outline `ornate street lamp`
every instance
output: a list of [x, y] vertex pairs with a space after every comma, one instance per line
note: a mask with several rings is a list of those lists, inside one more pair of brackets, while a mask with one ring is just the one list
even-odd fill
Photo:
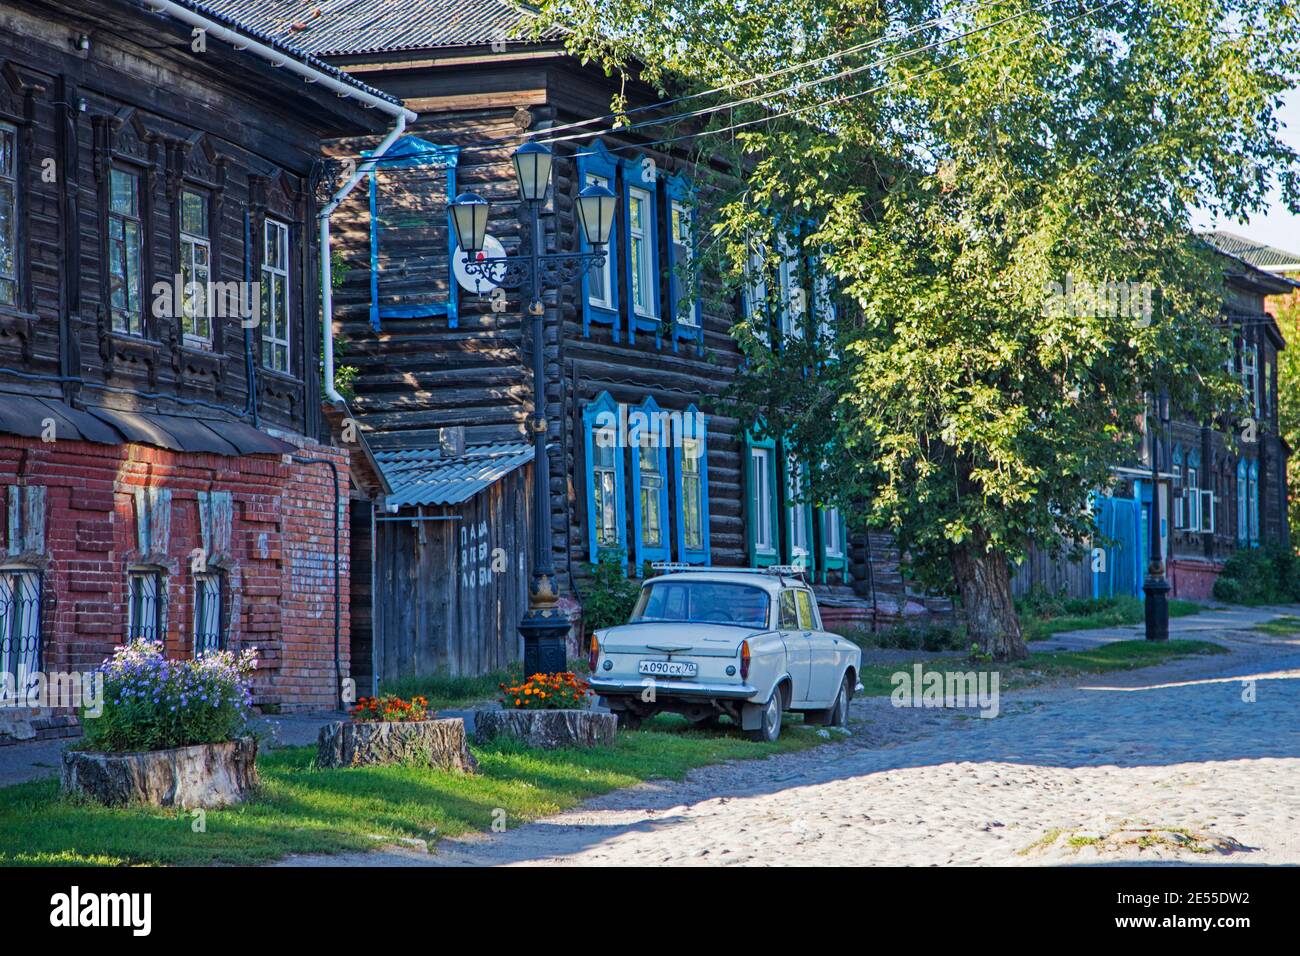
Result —
[[1169, 397], [1163, 388], [1154, 399], [1154, 406], [1148, 420], [1150, 444], [1152, 497], [1149, 522], [1149, 562], [1143, 588], [1145, 595], [1145, 621], [1146, 641], [1167, 641], [1169, 637], [1168, 593], [1171, 589], [1165, 575], [1165, 566], [1161, 546], [1161, 527], [1163, 518], [1160, 506], [1159, 447], [1157, 429], [1157, 418], [1161, 430], [1167, 430], [1170, 422]]
[[548, 425], [545, 406], [546, 386], [543, 287], [553, 288], [578, 279], [591, 269], [603, 267], [614, 217], [615, 196], [607, 187], [590, 185], [581, 191], [577, 200], [577, 217], [590, 252], [545, 254], [539, 212], [549, 185], [553, 156], [547, 147], [529, 142], [515, 151], [514, 162], [522, 203], [527, 207], [530, 226], [528, 247], [516, 256], [483, 256], [489, 204], [475, 193], [464, 193], [452, 201], [452, 218], [457, 240], [466, 255], [465, 272], [497, 287], [527, 289], [526, 312], [532, 319], [534, 410], [530, 424], [534, 441], [534, 562], [529, 588], [529, 607], [519, 626], [524, 641], [524, 674], [560, 672], [566, 669], [565, 637], [570, 624], [559, 610], [552, 555], [553, 528], [549, 494]]

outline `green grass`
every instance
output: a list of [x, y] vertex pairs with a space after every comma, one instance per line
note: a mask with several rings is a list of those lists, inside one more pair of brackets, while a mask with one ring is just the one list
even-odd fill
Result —
[[1300, 617], [1290, 616], [1283, 616], [1255, 624], [1251, 630], [1279, 636], [1289, 636], [1300, 632]]
[[[1027, 660], [1010, 663], [977, 663], [949, 658], [922, 662], [923, 670], [999, 671], [999, 689], [1003, 691], [1072, 676], [1135, 669], [1190, 656], [1228, 653], [1221, 645], [1199, 640], [1171, 640], [1167, 642], [1151, 642], [1134, 640], [1114, 642], [1085, 651], [1032, 652]], [[912, 665], [902, 664], [865, 665], [860, 679], [868, 696], [887, 696], [895, 689], [891, 677], [901, 671], [910, 671]]]
[[489, 829], [499, 809], [510, 827], [559, 811], [592, 796], [654, 778], [680, 779], [692, 768], [733, 759], [757, 758], [825, 743], [813, 729], [793, 722], [775, 744], [749, 742], [734, 732], [708, 732], [690, 728], [682, 718], [661, 715], [638, 732], [619, 732], [614, 747], [543, 751], [502, 740], [473, 749], [482, 769], [476, 776], [395, 765], [320, 771], [313, 767], [314, 747], [293, 747], [261, 755], [257, 761], [262, 785], [256, 798], [238, 807], [206, 811], [206, 832], [195, 832], [191, 812], [141, 808], [112, 809], [63, 799], [53, 778], [0, 789], [0, 865], [256, 864], [294, 853], [333, 853], [371, 849], [404, 838], [432, 839]]
[[[1144, 604], [1142, 599], [1130, 595], [1110, 598], [1069, 600], [1061, 602], [1051, 602], [1046, 606], [1035, 606], [1033, 602], [1017, 602], [1024, 637], [1028, 641], [1039, 641], [1061, 632], [1138, 624], [1144, 620]], [[1202, 605], [1179, 599], [1172, 599], [1168, 601], [1170, 617], [1178, 617], [1196, 614], [1203, 610]]]

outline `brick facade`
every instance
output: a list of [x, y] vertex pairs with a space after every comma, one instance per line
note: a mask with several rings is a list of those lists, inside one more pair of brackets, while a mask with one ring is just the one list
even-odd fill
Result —
[[[30, 488], [44, 488], [43, 533], [10, 528], [10, 513], [0, 514], [0, 541], [9, 542], [7, 563], [41, 569], [42, 655], [46, 672], [94, 669], [128, 632], [127, 575], [130, 568], [157, 569], [164, 583], [163, 627], [169, 656], [193, 655], [195, 556], [221, 575], [226, 648], [257, 647], [260, 664], [255, 680], [255, 704], [269, 710], [321, 710], [335, 707], [334, 492], [330, 467], [267, 455], [238, 457], [174, 452], [137, 444], [113, 445], [0, 436], [0, 494], [24, 502]], [[338, 501], [345, 508], [348, 494], [348, 455], [342, 450], [299, 441], [301, 456], [328, 460], [338, 465]], [[339, 668], [348, 676], [348, 587], [339, 587]], [[339, 521], [338, 572], [345, 583], [348, 575], [348, 523], [344, 512]]]

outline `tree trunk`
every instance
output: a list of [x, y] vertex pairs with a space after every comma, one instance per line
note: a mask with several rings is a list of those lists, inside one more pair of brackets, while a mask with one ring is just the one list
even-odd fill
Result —
[[969, 636], [981, 651], [1000, 661], [1022, 659], [1028, 656], [1011, 594], [1009, 563], [1001, 549], [988, 549], [986, 536], [977, 532], [969, 541], [954, 548], [951, 557], [955, 577], [965, 613]]

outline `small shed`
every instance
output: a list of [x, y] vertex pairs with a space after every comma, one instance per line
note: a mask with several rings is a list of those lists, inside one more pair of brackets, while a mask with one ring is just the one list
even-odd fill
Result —
[[452, 448], [382, 451], [374, 456], [391, 491], [375, 521], [375, 609], [374, 672], [381, 682], [437, 674], [476, 675], [505, 667], [522, 656], [517, 626], [526, 609], [530, 551], [532, 446], [523, 442]]

